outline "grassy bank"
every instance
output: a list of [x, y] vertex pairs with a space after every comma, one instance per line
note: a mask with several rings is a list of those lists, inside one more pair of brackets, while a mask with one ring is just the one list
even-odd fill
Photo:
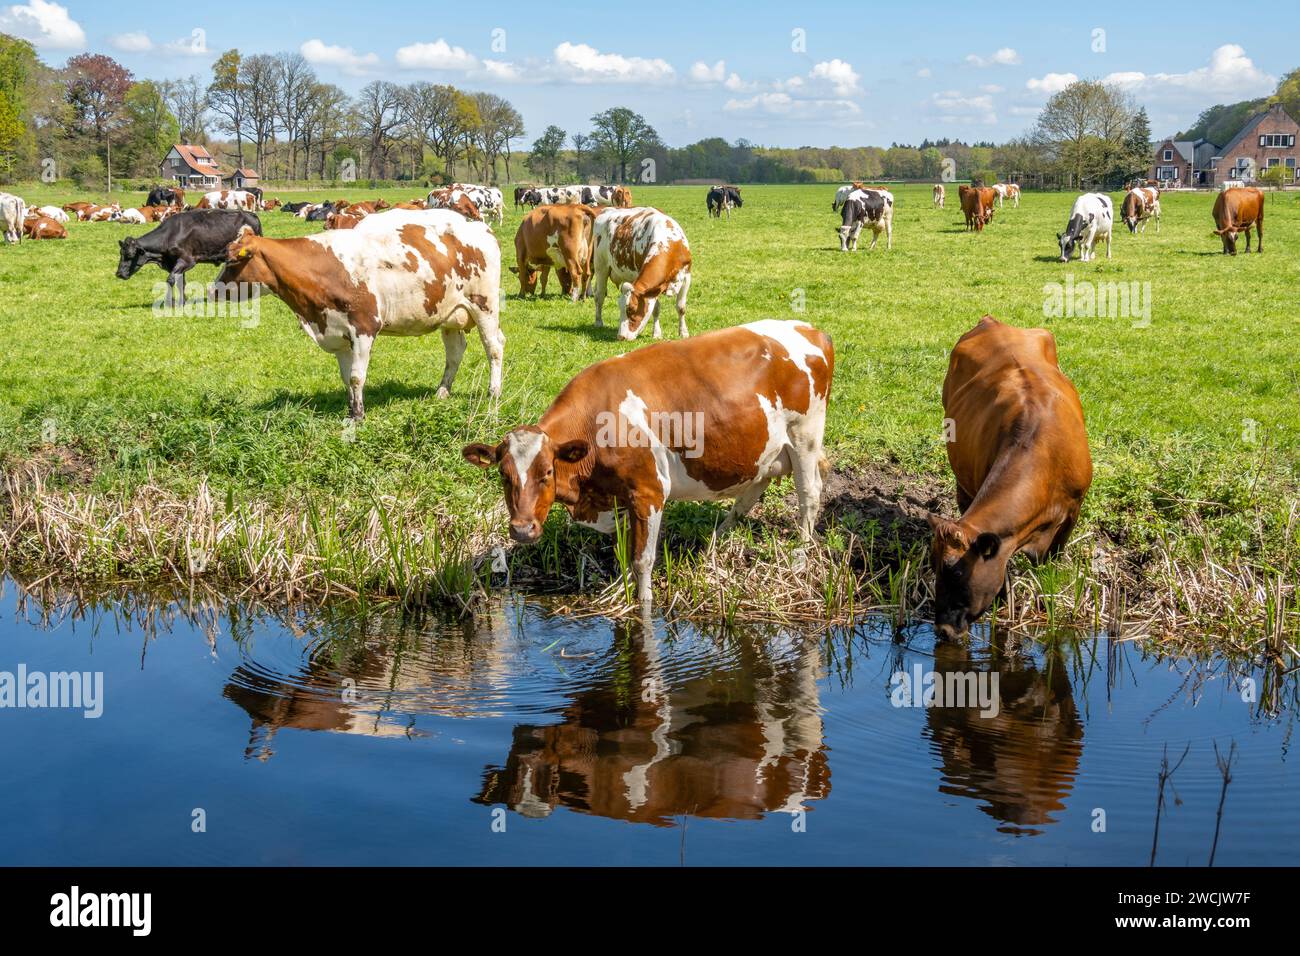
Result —
[[[688, 321], [694, 333], [767, 317], [804, 317], [834, 336], [838, 360], [826, 438], [837, 472], [827, 493], [828, 531], [824, 548], [795, 553], [786, 487], [775, 487], [738, 536], [708, 548], [716, 507], [682, 504], [669, 510], [660, 576], [664, 603], [682, 613], [841, 618], [878, 605], [905, 617], [926, 601], [923, 511], [954, 510], [940, 424], [946, 349], [983, 314], [1055, 331], [1063, 367], [1083, 396], [1097, 474], [1074, 545], [1055, 566], [1019, 571], [1008, 620], [1045, 618], [1168, 636], [1182, 626], [1273, 644], [1300, 629], [1300, 529], [1295, 521], [1300, 443], [1300, 362], [1295, 355], [1300, 206], [1290, 194], [1268, 195], [1264, 256], [1221, 257], [1205, 194], [1166, 196], [1161, 234], [1116, 235], [1113, 260], [1061, 265], [1054, 251], [1072, 196], [1029, 193], [979, 237], [964, 233], [957, 209], [932, 210], [927, 187], [898, 189], [894, 251], [840, 255], [827, 187], [751, 187], [731, 222], [707, 220], [701, 188], [639, 187], [633, 197], [677, 216], [690, 237], [695, 265]], [[371, 365], [365, 424], [350, 429], [335, 362], [307, 340], [282, 302], [263, 299], [258, 319], [155, 316], [157, 268], [124, 283], [114, 278], [118, 240], [146, 227], [73, 223], [69, 240], [0, 249], [0, 316], [10, 346], [0, 368], [0, 451], [7, 479], [1, 539], [7, 562], [102, 578], [205, 574], [257, 589], [345, 589], [448, 598], [498, 580], [488, 556], [504, 531], [496, 482], [462, 463], [459, 447], [536, 418], [575, 372], [628, 347], [591, 323], [592, 304], [515, 298], [515, 277], [505, 274], [505, 393], [498, 409], [483, 403], [486, 362], [473, 340], [451, 400], [434, 400], [443, 354], [437, 338], [379, 340]], [[573, 527], [557, 511], [541, 545], [510, 551], [511, 583], [584, 590], [612, 607], [621, 601], [608, 542]], [[1059, 314], [1052, 304], [1067, 278], [1139, 285], [1129, 315]], [[268, 236], [303, 235], [321, 228], [275, 212], [262, 216]], [[45, 186], [15, 189], [31, 203], [69, 201], [73, 192]], [[251, 553], [239, 521], [268, 529]], [[509, 208], [501, 235], [508, 250], [521, 213]], [[188, 557], [197, 534], [204, 557], [200, 571]], [[217, 268], [199, 265], [191, 276], [205, 282]]]

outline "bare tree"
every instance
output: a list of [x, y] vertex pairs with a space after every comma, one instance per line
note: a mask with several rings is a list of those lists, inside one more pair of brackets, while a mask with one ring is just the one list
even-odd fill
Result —
[[367, 165], [368, 176], [376, 179], [376, 163], [382, 171], [391, 138], [405, 121], [405, 97], [402, 88], [388, 81], [373, 81], [362, 89], [356, 101], [355, 108], [360, 133], [368, 146]]
[[277, 114], [280, 72], [277, 58], [269, 54], [256, 54], [244, 58], [240, 65], [240, 80], [245, 92], [245, 116], [247, 137], [253, 141], [256, 153], [256, 166], [261, 173], [266, 174], [267, 144], [273, 141], [277, 125]]
[[164, 81], [159, 84], [166, 104], [179, 123], [179, 135], [183, 143], [194, 143], [206, 139], [205, 119], [208, 108], [207, 91], [197, 74], [184, 79]]
[[482, 153], [485, 183], [496, 179], [496, 159], [502, 155], [506, 155], [506, 177], [509, 181], [510, 140], [524, 135], [523, 119], [513, 105], [497, 94], [482, 92], [472, 95], [478, 111], [479, 123], [474, 136]]
[[276, 112], [280, 126], [284, 131], [289, 148], [288, 178], [296, 178], [298, 173], [298, 146], [306, 119], [310, 95], [316, 82], [316, 74], [300, 53], [281, 53], [276, 56], [276, 65], [278, 70]]

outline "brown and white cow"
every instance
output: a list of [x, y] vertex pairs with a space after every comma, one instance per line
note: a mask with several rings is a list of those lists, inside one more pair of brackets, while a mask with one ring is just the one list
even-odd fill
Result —
[[330, 212], [326, 218], [325, 223], [325, 229], [330, 230], [353, 229], [361, 222], [364, 216], [358, 215], [353, 215], [347, 212]]
[[242, 190], [221, 190], [207, 192], [195, 207], [199, 209], [242, 209], [250, 211], [256, 211], [258, 206], [258, 200], [255, 194]]
[[484, 224], [470, 222], [448, 211], [391, 211], [365, 219], [355, 229], [327, 232], [304, 238], [266, 239], [245, 227], [227, 250], [226, 265], [217, 282], [259, 282], [290, 307], [309, 336], [324, 350], [335, 355], [349, 396], [349, 416], [364, 419], [363, 391], [373, 342], [377, 335], [416, 336], [440, 330], [446, 351], [446, 365], [437, 396], [448, 397], [466, 348], [465, 331], [476, 326], [490, 362], [489, 390], [493, 398], [500, 395], [504, 339], [499, 326], [500, 249], [494, 236]]
[[471, 220], [482, 221], [483, 217], [478, 207], [466, 192], [449, 188], [432, 191], [426, 200], [425, 207], [431, 209], [447, 209], [455, 211]]
[[1121, 218], [1132, 234], [1144, 233], [1147, 221], [1154, 218], [1159, 234], [1160, 228], [1161, 211], [1158, 188], [1139, 186], [1131, 189], [1127, 192], [1121, 206]]
[[640, 600], [649, 601], [661, 516], [668, 500], [735, 500], [722, 529], [749, 512], [772, 480], [791, 474], [799, 499], [799, 532], [806, 541], [813, 536], [826, 460], [821, 446], [835, 358], [830, 338], [804, 322], [766, 320], [681, 340], [650, 345], [589, 366], [569, 383], [536, 424], [514, 428], [497, 445], [470, 444], [462, 452], [467, 461], [481, 468], [500, 466], [513, 539], [523, 543], [537, 542], [553, 501], [564, 505], [574, 520], [609, 534], [615, 529], [615, 511], [628, 517], [633, 564]]
[[86, 221], [88, 217], [89, 211], [95, 208], [95, 204], [84, 201], [79, 201], [66, 204], [62, 207], [64, 211], [75, 217], [80, 221]]
[[1015, 183], [1008, 183], [1005, 187], [1005, 198], [1012, 201], [1013, 208], [1018, 208], [1020, 200], [1021, 190], [1019, 185]]
[[43, 216], [34, 216], [26, 219], [23, 224], [23, 234], [29, 238], [37, 240], [52, 239], [67, 239], [67, 230], [63, 224], [53, 219]]
[[962, 185], [959, 188], [959, 198], [967, 229], [981, 232], [985, 226], [992, 221], [996, 191], [989, 187], [977, 187]]
[[526, 215], [517, 230], [515, 238], [516, 265], [510, 269], [520, 277], [520, 297], [536, 294], [540, 272], [540, 291], [544, 297], [551, 267], [557, 271], [563, 292], [574, 302], [586, 297], [592, 271], [592, 232], [597, 210], [584, 204], [541, 205]]
[[662, 212], [649, 207], [634, 207], [629, 209], [613, 208], [602, 210], [593, 224], [593, 277], [595, 293], [595, 325], [603, 325], [602, 308], [609, 279], [620, 284], [619, 301], [620, 319], [618, 338], [627, 341], [634, 340], [652, 313], [655, 339], [662, 336], [659, 314], [661, 298], [674, 298], [679, 319], [679, 336], [688, 336], [685, 314], [691, 278], [691, 254], [685, 233], [677, 222]]
[[960, 518], [954, 521], [932, 516], [933, 537], [931, 555], [935, 578], [935, 629], [941, 637], [955, 637], [981, 616], [1004, 588], [1008, 561], [1021, 550], [1034, 560], [1043, 560], [1063, 547], [1076, 522], [1092, 477], [1092, 466], [1081, 404], [1075, 388], [1059, 369], [1055, 339], [1050, 331], [1007, 326], [987, 315], [953, 347], [943, 389], [944, 414], [949, 424], [948, 456], [956, 481]]
[[1264, 193], [1256, 187], [1241, 187], [1226, 190], [1218, 194], [1213, 209], [1216, 227], [1215, 232], [1222, 240], [1224, 253], [1236, 256], [1237, 249], [1236, 240], [1238, 232], [1244, 232], [1246, 239], [1246, 252], [1250, 253], [1251, 229], [1256, 229], [1258, 236], [1256, 252], [1262, 254], [1262, 232], [1264, 213]]
[[944, 209], [945, 193], [945, 187], [941, 184], [934, 184], [932, 192], [933, 194], [933, 205], [940, 209]]
[[115, 221], [120, 215], [122, 210], [119, 204], [115, 203], [105, 206], [93, 206], [86, 212], [86, 220], [92, 222], [102, 222]]

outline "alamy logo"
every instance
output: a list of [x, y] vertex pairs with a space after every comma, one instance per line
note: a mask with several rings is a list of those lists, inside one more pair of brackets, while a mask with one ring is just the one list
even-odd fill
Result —
[[997, 716], [1000, 710], [999, 675], [998, 671], [951, 671], [943, 673], [923, 670], [921, 664], [915, 664], [911, 674], [904, 671], [895, 672], [891, 678], [891, 702], [894, 707], [945, 708], [979, 708], [981, 718], [989, 719]]
[[598, 448], [640, 448], [662, 445], [675, 450], [680, 449], [683, 458], [693, 459], [701, 457], [704, 451], [704, 412], [689, 412], [673, 411], [648, 413], [649, 434], [643, 424], [631, 421], [619, 412], [605, 411], [596, 415], [597, 432], [595, 440]]
[[151, 893], [82, 893], [75, 884], [68, 893], [58, 893], [51, 897], [50, 926], [65, 928], [86, 927], [131, 927], [134, 936], [148, 936], [151, 931]]
[[1117, 282], [1095, 283], [1089, 280], [1075, 281], [1073, 275], [1067, 274], [1064, 283], [1050, 282], [1043, 286], [1044, 301], [1043, 315], [1050, 318], [1136, 318], [1135, 326], [1145, 327], [1151, 323], [1151, 282]]
[[103, 713], [103, 672], [28, 672], [25, 664], [19, 664], [16, 672], [0, 671], [0, 708], [26, 709], [53, 708], [81, 709], [85, 719], [98, 719]]

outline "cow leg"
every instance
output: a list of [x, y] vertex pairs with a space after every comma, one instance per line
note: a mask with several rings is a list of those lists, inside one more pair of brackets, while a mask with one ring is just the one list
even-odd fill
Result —
[[501, 331], [497, 314], [478, 314], [476, 322], [482, 343], [489, 360], [489, 394], [493, 397], [499, 397], [502, 385], [502, 369], [505, 337]]
[[717, 529], [716, 534], [720, 535], [726, 533], [735, 525], [737, 521], [746, 516], [761, 499], [771, 481], [771, 478], [758, 481], [749, 486], [737, 496], [731, 508]]
[[683, 278], [682, 283], [677, 293], [675, 304], [679, 319], [679, 338], [690, 337], [685, 318], [688, 294], [692, 277], [688, 273]]
[[630, 517], [630, 541], [633, 569], [637, 579], [637, 591], [639, 600], [643, 603], [649, 603], [652, 599], [651, 578], [656, 557], [663, 502], [660, 498], [643, 503], [639, 501], [634, 502]]
[[792, 472], [800, 509], [799, 530], [801, 538], [805, 541], [813, 540], [816, 519], [819, 511], [823, 479], [822, 467], [825, 460], [822, 445], [821, 425], [814, 430], [812, 422], [806, 422], [791, 435], [792, 445], [785, 451], [792, 464]]
[[449, 398], [451, 388], [467, 347], [466, 337], [463, 331], [459, 329], [443, 328], [441, 331], [445, 349], [445, 367], [442, 379], [436, 394], [439, 399]]
[[1252, 232], [1249, 226], [1244, 230], [1245, 240], [1245, 252], [1248, 254], [1251, 250]]
[[1111, 250], [1113, 230], [1106, 235], [1106, 256], [1108, 260], [1112, 258], [1112, 248]]
[[1262, 253], [1262, 206], [1261, 208], [1260, 215], [1255, 224], [1257, 232], [1256, 253]]
[[371, 349], [373, 336], [358, 335], [336, 353], [342, 380], [348, 392], [349, 408], [349, 417], [357, 422], [365, 418], [363, 395]]
[[602, 310], [607, 291], [608, 271], [597, 267], [593, 279], [594, 286], [595, 310], [594, 325], [603, 327]]
[[849, 227], [845, 226], [842, 226], [836, 230], [841, 244], [841, 252], [848, 252], [848, 237]]
[[662, 330], [660, 322], [660, 300], [656, 299], [651, 307], [651, 312], [654, 320], [653, 329], [653, 339], [662, 339]]

